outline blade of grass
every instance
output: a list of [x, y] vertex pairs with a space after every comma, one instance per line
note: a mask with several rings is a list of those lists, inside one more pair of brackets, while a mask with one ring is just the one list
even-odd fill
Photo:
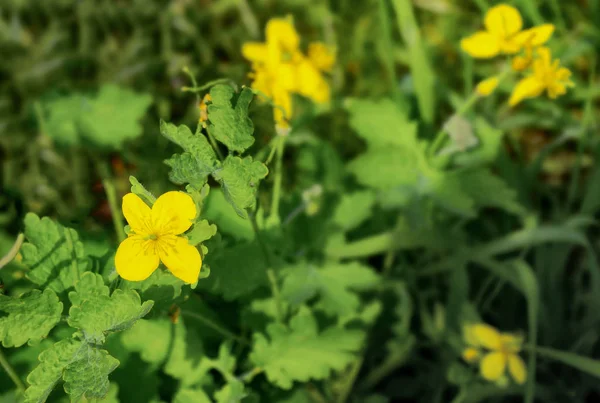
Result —
[[391, 0], [397, 17], [397, 25], [409, 53], [409, 63], [417, 99], [422, 119], [426, 123], [431, 124], [434, 118], [435, 104], [435, 94], [434, 90], [435, 80], [435, 76], [427, 55], [424, 41], [422, 40], [421, 36], [414, 12], [411, 0]]

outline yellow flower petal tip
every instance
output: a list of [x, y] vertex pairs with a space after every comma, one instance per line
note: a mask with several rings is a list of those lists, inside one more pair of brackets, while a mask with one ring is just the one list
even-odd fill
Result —
[[481, 356], [481, 354], [479, 350], [475, 348], [471, 347], [467, 347], [469, 348], [464, 349], [462, 355], [463, 360], [469, 363], [473, 363], [479, 360]]
[[192, 284], [197, 281], [202, 263], [201, 257], [197, 249], [188, 243], [187, 238], [179, 236], [190, 228], [197, 214], [195, 203], [190, 196], [182, 192], [167, 192], [159, 197], [151, 208], [138, 196], [132, 193], [127, 194], [123, 199], [123, 212], [131, 228], [129, 236], [119, 245], [115, 258], [116, 272], [123, 278], [130, 281], [142, 281], [149, 277], [158, 267], [161, 261], [171, 273], [186, 283]]
[[477, 85], [475, 90], [478, 95], [483, 96], [487, 96], [494, 92], [498, 86], [499, 82], [499, 78], [498, 76], [494, 76], [486, 79], [482, 81]]

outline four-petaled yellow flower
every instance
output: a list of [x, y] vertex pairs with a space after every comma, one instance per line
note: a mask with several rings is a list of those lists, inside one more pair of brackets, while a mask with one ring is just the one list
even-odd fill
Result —
[[574, 86], [574, 84], [570, 79], [571, 73], [569, 69], [560, 66], [560, 60], [552, 60], [552, 55], [548, 48], [543, 47], [536, 50], [538, 56], [533, 62], [532, 73], [518, 82], [511, 95], [509, 101], [509, 105], [514, 106], [524, 99], [537, 97], [546, 91], [549, 98], [554, 99], [561, 95], [565, 94], [568, 87]]
[[193, 284], [198, 280], [202, 262], [199, 252], [195, 247], [189, 244], [187, 239], [181, 235], [190, 228], [197, 213], [195, 203], [189, 195], [181, 192], [171, 191], [160, 196], [151, 208], [137, 195], [130, 193], [123, 197], [122, 209], [131, 229], [128, 238], [121, 242], [116, 253], [115, 262], [117, 272], [122, 278], [132, 281], [140, 281], [149, 277], [158, 267], [161, 261], [169, 270], [172, 274], [186, 283]]
[[461, 48], [472, 57], [479, 58], [492, 58], [501, 54], [507, 54], [511, 55], [519, 52], [526, 46], [537, 47], [547, 42], [554, 31], [554, 25], [550, 24], [545, 24], [526, 30], [522, 30], [523, 24], [522, 17], [517, 9], [506, 4], [501, 4], [489, 9], [485, 16], [484, 20], [485, 30], [477, 32], [461, 41]]
[[330, 88], [322, 73], [330, 71], [335, 61], [335, 57], [332, 51], [319, 42], [310, 44], [307, 58], [300, 50], [300, 39], [290, 18], [273, 18], [266, 25], [266, 43], [248, 42], [243, 45], [242, 52], [245, 58], [251, 61], [253, 70], [249, 76], [253, 79], [252, 87], [272, 99], [275, 105], [274, 112], [274, 118], [277, 126], [284, 128], [289, 126], [288, 122], [292, 115], [292, 94], [297, 93], [319, 103], [327, 102], [330, 97]]
[[463, 352], [463, 359], [470, 363], [479, 362], [481, 376], [488, 381], [497, 382], [501, 382], [505, 375], [507, 367], [512, 378], [519, 384], [523, 384], [526, 380], [526, 368], [524, 363], [518, 354], [521, 350], [522, 344], [522, 338], [516, 336], [511, 334], [501, 333], [496, 329], [486, 324], [465, 325], [464, 332], [465, 341], [468, 346]]

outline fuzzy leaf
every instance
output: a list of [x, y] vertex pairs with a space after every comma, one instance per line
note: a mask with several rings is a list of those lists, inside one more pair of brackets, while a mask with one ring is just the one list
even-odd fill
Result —
[[259, 183], [268, 173], [268, 169], [261, 161], [253, 161], [251, 157], [242, 158], [229, 155], [225, 160], [223, 165], [223, 169], [216, 171], [214, 174], [215, 179], [219, 181], [221, 185], [226, 198], [240, 216], [246, 218], [247, 214], [245, 210], [254, 206]]
[[346, 264], [331, 264], [318, 268], [307, 264], [295, 266], [288, 269], [288, 274], [284, 280], [281, 292], [283, 297], [293, 305], [301, 305], [319, 293], [320, 299], [320, 305], [326, 313], [340, 316], [349, 315], [357, 312], [360, 305], [359, 296], [353, 291], [359, 291], [373, 289], [379, 282], [379, 276], [371, 269], [358, 263], [350, 263]]
[[188, 240], [191, 245], [195, 246], [213, 237], [217, 233], [217, 229], [216, 225], [210, 223], [206, 220], [202, 220], [195, 223], [191, 230], [185, 234]]
[[72, 303], [69, 313], [68, 324], [72, 327], [79, 329], [84, 340], [95, 344], [104, 343], [107, 333], [124, 330], [130, 327], [138, 320], [147, 314], [153, 306], [153, 301], [147, 301], [142, 304], [138, 293], [132, 290], [125, 291], [118, 289], [109, 296], [109, 289], [104, 284], [101, 276], [87, 271], [75, 287], [75, 291], [69, 293], [69, 298]]
[[75, 230], [66, 228], [46, 217], [40, 219], [35, 213], [28, 213], [25, 217], [25, 235], [28, 241], [22, 245], [21, 252], [23, 259], [23, 263], [31, 269], [27, 274], [28, 278], [34, 283], [51, 289], [57, 293], [61, 292], [72, 287], [86, 267], [86, 262], [84, 258], [84, 249]]
[[100, 399], [105, 397], [109, 391], [109, 384], [108, 375], [119, 365], [119, 361], [112, 357], [104, 350], [99, 349], [85, 342], [65, 338], [40, 354], [39, 359], [40, 363], [29, 375], [27, 380], [30, 385], [25, 394], [25, 403], [43, 403], [62, 377], [65, 382], [65, 390], [70, 396], [72, 401], [78, 401], [84, 396], [89, 399]]
[[297, 315], [291, 319], [289, 328], [281, 324], [276, 323], [270, 324], [267, 328], [268, 337], [260, 333], [255, 333], [253, 349], [250, 358], [253, 364], [263, 369], [269, 381], [279, 387], [285, 389], [291, 389], [294, 381], [306, 382], [312, 379], [318, 380], [328, 378], [333, 370], [338, 371], [344, 369], [354, 358], [356, 353], [362, 346], [364, 335], [363, 331], [346, 329], [340, 327], [332, 326], [319, 334], [317, 327], [317, 323], [311, 312], [303, 306]]
[[200, 133], [196, 134], [192, 134], [191, 130], [185, 125], [176, 126], [172, 124], [161, 121], [160, 126], [161, 134], [184, 149], [185, 152], [181, 154], [175, 154], [164, 162], [172, 168], [169, 177], [174, 183], [181, 184], [189, 183], [199, 189], [206, 181], [208, 176], [218, 168], [220, 164], [216, 157], [215, 152], [204, 135]]
[[95, 97], [89, 100], [89, 108], [83, 110], [80, 117], [81, 130], [84, 138], [96, 145], [113, 148], [121, 148], [124, 142], [139, 137], [142, 133], [142, 126], [139, 122], [152, 102], [152, 97], [147, 94], [141, 94], [125, 88], [121, 88], [115, 85], [103, 85]]
[[58, 143], [65, 145], [76, 145], [80, 143], [80, 139], [77, 118], [79, 114], [74, 112], [80, 111], [86, 108], [87, 99], [80, 95], [76, 94], [74, 95], [55, 99], [44, 104], [44, 108], [47, 112], [46, 123], [44, 128], [47, 135]]
[[192, 402], [197, 403], [211, 403], [211, 399], [208, 396], [203, 390], [199, 389], [191, 389], [185, 388], [178, 391], [174, 398], [173, 403], [188, 403]]
[[0, 309], [9, 315], [0, 317], [0, 340], [4, 347], [19, 347], [29, 341], [37, 341], [45, 338], [48, 334], [60, 320], [63, 305], [59, 300], [55, 292], [50, 289], [46, 289], [43, 293], [38, 290], [34, 290], [17, 298], [0, 295]]
[[232, 99], [235, 93], [232, 87], [227, 85], [217, 85], [212, 87], [210, 92], [211, 98], [211, 103], [208, 107], [208, 118], [209, 122], [208, 129], [209, 133], [216, 139], [228, 147], [231, 151], [243, 152], [254, 143], [254, 137], [252, 136], [254, 129], [253, 124], [248, 115], [248, 108], [253, 98], [253, 92], [248, 88], [243, 88], [234, 107], [232, 104]]

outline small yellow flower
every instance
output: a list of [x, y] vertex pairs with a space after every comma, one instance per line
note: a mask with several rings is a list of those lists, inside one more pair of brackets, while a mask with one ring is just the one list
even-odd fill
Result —
[[188, 243], [187, 238], [180, 236], [190, 228], [196, 216], [196, 207], [191, 197], [183, 192], [171, 191], [160, 196], [151, 208], [137, 195], [130, 193], [123, 197], [122, 209], [131, 229], [128, 237], [119, 245], [115, 258], [116, 271], [123, 278], [130, 281], [141, 281], [149, 277], [158, 267], [161, 261], [172, 274], [186, 283], [194, 284], [198, 279], [202, 263], [201, 256], [196, 248]]
[[516, 383], [523, 384], [526, 380], [526, 368], [524, 363], [518, 354], [521, 350], [522, 344], [522, 338], [509, 334], [501, 333], [496, 329], [486, 324], [467, 325], [464, 330], [464, 337], [465, 341], [469, 346], [463, 352], [463, 359], [470, 363], [479, 362], [481, 376], [488, 381], [497, 382], [501, 382], [505, 375], [507, 367], [509, 373]]
[[478, 95], [483, 96], [487, 96], [494, 92], [498, 86], [499, 82], [499, 76], [493, 76], [482, 81], [476, 86], [475, 90]]
[[575, 86], [570, 79], [571, 73], [569, 69], [560, 66], [560, 62], [558, 59], [552, 60], [552, 55], [548, 48], [543, 47], [536, 50], [538, 57], [533, 61], [532, 74], [524, 78], [518, 82], [513, 91], [509, 100], [509, 106], [515, 106], [524, 99], [538, 97], [545, 91], [550, 99], [554, 99], [561, 95], [566, 94], [567, 88]]
[[484, 22], [485, 30], [477, 32], [461, 41], [461, 48], [472, 57], [477, 58], [492, 58], [501, 54], [513, 54], [517, 53], [527, 44], [534, 47], [539, 46], [548, 41], [554, 30], [553, 24], [545, 24], [526, 30], [522, 30], [523, 22], [519, 11], [515, 8], [506, 4], [501, 4], [489, 9], [484, 18]]

